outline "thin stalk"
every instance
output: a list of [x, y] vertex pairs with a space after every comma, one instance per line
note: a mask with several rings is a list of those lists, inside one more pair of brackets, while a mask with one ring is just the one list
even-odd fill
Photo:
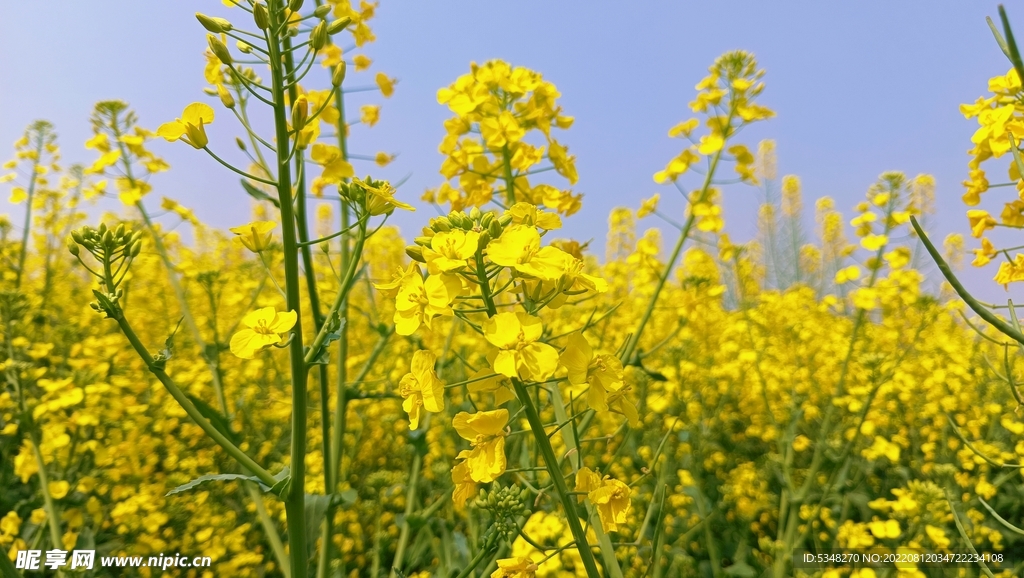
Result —
[[528, 421], [531, 427], [537, 447], [540, 451], [556, 491], [561, 501], [569, 527], [577, 544], [579, 553], [588, 578], [601, 578], [592, 550], [588, 545], [587, 537], [578, 517], [573, 496], [566, 485], [565, 480], [558, 466], [559, 462], [555, 455], [537, 409], [534, 404], [525, 385], [517, 378], [511, 378], [517, 396], [522, 404]]
[[27, 193], [25, 216], [21, 244], [19, 250], [18, 265], [16, 273], [15, 286], [16, 290], [20, 289], [27, 255], [28, 242], [31, 230], [33, 201], [38, 173], [36, 171], [42, 156], [44, 133], [40, 129], [37, 133], [36, 146], [35, 152], [36, 154], [32, 167]]

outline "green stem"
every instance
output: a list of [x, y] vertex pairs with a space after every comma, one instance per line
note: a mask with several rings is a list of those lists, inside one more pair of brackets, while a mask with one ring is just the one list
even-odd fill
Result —
[[[273, 111], [276, 136], [278, 169], [277, 187], [281, 213], [286, 289], [286, 308], [296, 313], [297, 318], [289, 348], [291, 371], [292, 393], [291, 446], [290, 472], [291, 481], [286, 503], [288, 536], [291, 558], [291, 578], [307, 578], [305, 512], [305, 468], [307, 424], [307, 385], [308, 367], [304, 359], [300, 286], [295, 216], [293, 205], [288, 126], [285, 102], [285, 74], [282, 67], [281, 38], [268, 35], [274, 104]], [[280, 0], [271, 0], [268, 5], [272, 30], [280, 27], [284, 7]]]
[[16, 274], [15, 285], [16, 290], [20, 289], [27, 255], [28, 243], [32, 226], [32, 209], [37, 177], [38, 174], [36, 170], [39, 165], [42, 155], [44, 135], [40, 129], [37, 134], [36, 147], [35, 151], [36, 155], [32, 167], [27, 193], [25, 216]]
[[391, 578], [395, 578], [401, 569], [411, 530], [411, 525], [409, 519], [413, 512], [415, 503], [421, 466], [422, 466], [422, 457], [419, 452], [415, 453], [410, 469], [409, 485], [406, 496], [406, 506], [404, 514], [404, 519], [400, 533], [399, 540], [389, 576]]
[[540, 416], [523, 382], [517, 378], [511, 378], [517, 397], [523, 405], [524, 411], [556, 491], [561, 501], [569, 527], [578, 546], [578, 550], [588, 578], [601, 578], [593, 553], [588, 544], [587, 536], [580, 522], [573, 496], [566, 485], [564, 477], [559, 467], [559, 462], [554, 452]]

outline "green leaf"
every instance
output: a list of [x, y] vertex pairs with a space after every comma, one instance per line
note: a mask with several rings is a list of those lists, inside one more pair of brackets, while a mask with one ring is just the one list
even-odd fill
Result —
[[325, 495], [305, 494], [304, 499], [305, 518], [306, 528], [306, 540], [308, 552], [308, 557], [313, 555], [320, 532], [320, 527], [324, 519], [333, 497], [330, 495]]
[[277, 481], [273, 486], [268, 488], [266, 485], [261, 483], [260, 485], [264, 492], [269, 492], [275, 494], [283, 499], [289, 490], [291, 480], [290, 475], [290, 467], [286, 466], [273, 477]]
[[337, 502], [346, 505], [353, 505], [357, 501], [358, 497], [358, 492], [354, 489], [350, 488], [335, 495]]
[[1005, 9], [1001, 4], [998, 9], [1004, 30], [1005, 40], [1007, 47], [1009, 59], [1017, 72], [1019, 79], [1024, 80], [1024, 64], [1014, 38]]
[[279, 200], [258, 189], [250, 184], [246, 180], [242, 180], [241, 183], [244, 190], [251, 196], [257, 200], [271, 202], [275, 207], [280, 208], [280, 204]]
[[215, 429], [236, 445], [240, 444], [243, 436], [232, 430], [229, 421], [221, 413], [198, 397], [185, 393], [186, 397], [191, 401], [196, 408], [211, 424]]
[[173, 489], [165, 495], [168, 496], [190, 490], [208, 481], [231, 481], [236, 480], [255, 481], [259, 481], [257, 477], [240, 474], [216, 474], [201, 476]]

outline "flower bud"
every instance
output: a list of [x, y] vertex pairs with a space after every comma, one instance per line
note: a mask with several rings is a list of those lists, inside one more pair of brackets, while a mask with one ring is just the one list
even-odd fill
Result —
[[347, 66], [346, 62], [342, 60], [334, 68], [332, 75], [332, 85], [339, 88], [345, 79]]
[[221, 84], [217, 84], [217, 94], [222, 103], [226, 108], [230, 109], [234, 108], [235, 104], [235, 100], [231, 93]]
[[315, 51], [320, 51], [326, 44], [328, 39], [327, 28], [327, 24], [321, 20], [313, 29], [310, 34], [310, 46]]
[[114, 237], [120, 240], [124, 237], [125, 231], [125, 227], [124, 223], [120, 223], [116, 229], [115, 228]]
[[477, 222], [480, 218], [482, 213], [479, 207], [474, 206], [471, 210], [469, 214], [470, 219]]
[[67, 247], [69, 251], [72, 255], [77, 257], [80, 253], [80, 249], [78, 244], [74, 238], [69, 237], [67, 240]]
[[489, 244], [492, 239], [488, 231], [484, 230], [478, 237], [478, 251], [482, 251]]
[[308, 115], [308, 101], [305, 95], [300, 95], [295, 101], [292, 106], [292, 125], [294, 130], [299, 131], [305, 126]]
[[108, 229], [103, 232], [101, 239], [101, 243], [106, 247], [112, 246], [113, 238], [112, 232]]
[[85, 240], [80, 230], [76, 229], [71, 232], [71, 236], [74, 241], [78, 244], [85, 245]]
[[490, 211], [483, 214], [479, 221], [481, 226], [486, 229], [495, 218], [495, 213]]
[[141, 241], [137, 241], [132, 244], [131, 252], [130, 254], [132, 258], [137, 257], [141, 251], [143, 243]]
[[435, 232], [447, 232], [451, 230], [453, 224], [449, 218], [443, 217], [439, 217], [431, 219], [430, 226], [431, 230]]
[[298, 12], [301, 8], [305, 0], [290, 0], [288, 4], [288, 9], [293, 12]]
[[491, 238], [494, 239], [498, 238], [502, 234], [503, 228], [498, 220], [492, 220], [488, 226], [487, 230]]
[[323, 19], [330, 13], [332, 9], [330, 5], [324, 4], [316, 8], [314, 12], [314, 16], [318, 18]]
[[252, 51], [252, 46], [242, 41], [237, 41], [236, 45], [239, 51], [245, 54], [250, 54]]
[[414, 238], [414, 242], [418, 245], [423, 246], [431, 246], [431, 237], [422, 236]]
[[253, 16], [257, 27], [262, 30], [266, 30], [269, 26], [269, 15], [265, 6], [261, 2], [256, 2], [253, 6]]
[[245, 144], [240, 137], [236, 137], [235, 142], [239, 149], [243, 151], [246, 151], [247, 149]]
[[233, 28], [232, 24], [226, 19], [217, 17], [212, 17], [196, 12], [196, 17], [202, 26], [209, 32], [217, 34], [231, 31]]
[[507, 213], [499, 217], [498, 221], [502, 227], [507, 227], [512, 223], [513, 215]]
[[212, 34], [208, 34], [207, 38], [209, 46], [214, 55], [225, 65], [230, 65], [232, 61], [231, 56], [226, 46], [221, 40]]
[[134, 244], [134, 242], [138, 242], [143, 236], [143, 232], [141, 231], [135, 231], [131, 236], [131, 240]]
[[422, 247], [415, 245], [410, 245], [405, 248], [405, 251], [408, 256], [415, 261], [422, 263], [426, 262], [423, 256], [422, 251]]
[[327, 30], [328, 35], [332, 36], [344, 29], [351, 23], [351, 18], [345, 17], [332, 22], [328, 25]]

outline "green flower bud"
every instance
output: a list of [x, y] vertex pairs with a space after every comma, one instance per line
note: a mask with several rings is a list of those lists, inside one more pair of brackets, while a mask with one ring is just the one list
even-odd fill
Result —
[[347, 65], [345, 61], [340, 61], [334, 68], [332, 75], [332, 85], [336, 87], [340, 87], [344, 80], [346, 75]]
[[454, 222], [450, 219], [445, 217], [438, 217], [431, 220], [430, 225], [431, 230], [435, 232], [447, 232], [451, 230], [453, 226]]
[[71, 235], [72, 239], [78, 244], [85, 245], [85, 240], [82, 234], [81, 230], [77, 229], [76, 230], [72, 230]]
[[132, 258], [137, 257], [141, 251], [143, 245], [141, 241], [133, 242], [130, 254]]
[[225, 65], [230, 65], [232, 61], [230, 53], [222, 41], [213, 34], [208, 34], [207, 38], [209, 46], [214, 55]]
[[488, 230], [489, 236], [493, 239], [500, 237], [503, 230], [503, 228], [499, 221], [500, 220], [492, 220], [488, 226]]
[[294, 12], [298, 12], [301, 8], [305, 0], [290, 0], [288, 4], [288, 9]]
[[96, 228], [96, 233], [99, 237], [106, 233], [108, 229], [105, 223], [101, 223], [97, 229]]
[[481, 226], [486, 229], [495, 218], [495, 214], [492, 212], [488, 212], [483, 214], [479, 221]]
[[469, 214], [470, 219], [477, 222], [480, 218], [482, 213], [479, 207], [474, 206], [471, 210]]
[[327, 28], [327, 24], [321, 20], [313, 29], [310, 34], [310, 46], [315, 51], [320, 51], [326, 44], [328, 39]]
[[222, 84], [217, 84], [217, 94], [222, 103], [226, 108], [230, 109], [234, 108], [236, 103], [234, 98], [231, 94]]
[[431, 237], [422, 236], [414, 238], [414, 243], [421, 246], [427, 247], [431, 245]]
[[327, 30], [328, 35], [332, 36], [344, 29], [351, 23], [351, 18], [345, 17], [346, 18], [339, 19], [332, 22], [328, 25]]
[[261, 3], [258, 2], [253, 5], [253, 16], [257, 27], [262, 30], [266, 30], [269, 26], [269, 15], [265, 6]]
[[453, 227], [460, 228], [465, 228], [463, 218], [464, 218], [464, 214], [460, 212], [453, 211], [447, 215], [447, 219]]
[[247, 151], [246, 146], [244, 142], [240, 137], [236, 137], [235, 142], [239, 149], [243, 151]]
[[299, 131], [303, 129], [306, 123], [308, 116], [308, 101], [305, 95], [300, 95], [295, 101], [292, 106], [292, 126], [294, 130]]
[[509, 214], [506, 214], [499, 217], [498, 221], [503, 228], [509, 226], [512, 222], [513, 217]]
[[231, 31], [233, 28], [232, 24], [226, 19], [217, 17], [211, 17], [197, 12], [195, 15], [202, 26], [208, 31], [217, 34]]
[[323, 19], [330, 13], [332, 9], [330, 5], [324, 4], [316, 8], [314, 12], [314, 16], [318, 18]]
[[77, 257], [80, 253], [80, 249], [78, 243], [73, 238], [69, 237], [66, 242], [67, 243], [67, 247], [69, 251], [72, 255]]
[[115, 230], [114, 234], [115, 238], [119, 239], [119, 240], [123, 238], [125, 233], [125, 227], [124, 223], [120, 223]]
[[252, 46], [247, 43], [241, 41], [237, 41], [236, 45], [239, 51], [245, 54], [250, 54], [252, 51]]
[[410, 245], [405, 248], [405, 251], [408, 256], [415, 261], [422, 263], [426, 262], [423, 256], [422, 251], [422, 247], [415, 245]]
[[484, 230], [480, 235], [478, 239], [478, 251], [482, 251], [490, 242], [492, 238], [488, 231]]
[[113, 237], [112, 233], [109, 229], [104, 231], [101, 238], [101, 242], [103, 246], [108, 247], [112, 245], [113, 241]]

